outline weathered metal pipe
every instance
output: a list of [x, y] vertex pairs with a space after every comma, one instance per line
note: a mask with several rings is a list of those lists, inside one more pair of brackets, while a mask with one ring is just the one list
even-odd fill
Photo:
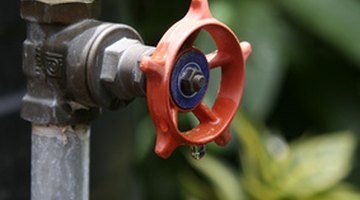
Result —
[[31, 180], [31, 200], [38, 200], [61, 199], [66, 200], [89, 200], [89, 149], [90, 125], [63, 126], [33, 125], [32, 127]]

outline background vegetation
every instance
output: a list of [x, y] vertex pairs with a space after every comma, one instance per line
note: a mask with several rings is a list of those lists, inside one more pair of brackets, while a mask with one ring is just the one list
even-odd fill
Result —
[[[216, 17], [231, 27], [241, 41], [248, 40], [253, 46], [253, 53], [248, 62], [246, 86], [241, 108], [233, 123], [231, 143], [223, 149], [212, 144], [207, 147], [208, 151], [206, 158], [199, 162], [188, 159], [188, 148], [180, 148], [167, 160], [159, 159], [153, 151], [155, 135], [153, 126], [149, 118], [145, 99], [138, 99], [126, 108], [117, 112], [104, 111], [103, 115], [94, 122], [91, 142], [91, 199], [239, 199], [289, 199], [346, 200], [359, 199], [360, 173], [359, 150], [356, 146], [360, 131], [360, 1], [354, 0], [210, 0], [211, 9]], [[18, 112], [21, 97], [24, 93], [25, 80], [21, 72], [21, 43], [25, 36], [25, 27], [19, 16], [19, 1], [8, 0], [1, 8], [0, 15], [1, 68], [0, 101], [0, 130], [5, 130], [0, 135], [0, 199], [28, 199], [29, 192], [30, 126], [20, 119]], [[191, 0], [102, 0], [102, 20], [128, 24], [138, 30], [147, 44], [155, 46], [165, 31], [185, 14]], [[206, 51], [214, 47], [207, 35], [203, 34], [195, 44]], [[192, 118], [182, 118], [183, 126], [191, 126]], [[216, 82], [220, 74], [216, 72], [211, 75]], [[207, 98], [212, 99], [215, 95], [213, 91]]]

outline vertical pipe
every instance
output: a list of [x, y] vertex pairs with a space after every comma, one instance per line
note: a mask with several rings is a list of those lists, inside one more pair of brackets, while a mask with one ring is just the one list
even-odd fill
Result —
[[32, 158], [31, 165], [31, 200], [89, 200], [89, 149], [90, 127], [89, 125], [62, 126], [42, 125], [37, 125], [33, 124], [32, 129], [32, 150], [31, 154]]

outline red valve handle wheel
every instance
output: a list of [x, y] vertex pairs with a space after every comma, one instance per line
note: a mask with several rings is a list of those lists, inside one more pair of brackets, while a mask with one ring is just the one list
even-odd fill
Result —
[[[251, 52], [251, 45], [245, 42], [240, 44], [234, 33], [225, 25], [212, 17], [209, 9], [207, 0], [193, 0], [186, 16], [171, 27], [160, 40], [154, 53], [151, 57], [144, 57], [141, 62], [141, 70], [146, 74], [147, 84], [147, 98], [149, 111], [156, 128], [157, 137], [155, 151], [160, 157], [166, 158], [170, 156], [174, 149], [181, 145], [203, 145], [213, 141], [220, 145], [224, 145], [230, 140], [229, 127], [230, 123], [236, 113], [243, 93], [245, 74], [244, 66], [247, 58]], [[218, 94], [212, 109], [202, 101], [209, 79], [208, 71], [220, 66], [222, 77]], [[204, 55], [198, 50], [192, 47], [200, 29], [208, 32], [216, 43], [218, 49], [208, 55]], [[178, 112], [192, 112], [201, 123], [189, 131], [181, 132], [178, 127]], [[191, 87], [187, 86], [190, 78]], [[194, 91], [196, 85], [198, 89]]]

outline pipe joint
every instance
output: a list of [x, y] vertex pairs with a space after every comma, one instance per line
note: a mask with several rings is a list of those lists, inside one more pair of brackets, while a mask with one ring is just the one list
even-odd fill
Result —
[[[23, 64], [23, 70], [28, 80], [27, 92], [23, 99], [21, 114], [24, 119], [37, 124], [66, 124], [87, 123], [98, 116], [102, 108], [115, 109], [125, 106], [136, 97], [145, 95], [145, 78], [139, 67], [139, 63], [142, 56], [152, 54], [153, 48], [144, 45], [141, 37], [134, 29], [126, 25], [102, 22], [91, 19], [92, 13], [93, 1], [88, 0], [78, 1], [48, 1], [44, 0], [34, 1], [23, 0], [22, 5], [22, 17], [27, 20], [28, 30], [28, 36], [24, 43]], [[66, 13], [78, 13], [70, 9], [76, 9], [80, 4], [83, 11], [82, 16], [72, 16], [70, 21], [61, 10], [67, 8]]]

